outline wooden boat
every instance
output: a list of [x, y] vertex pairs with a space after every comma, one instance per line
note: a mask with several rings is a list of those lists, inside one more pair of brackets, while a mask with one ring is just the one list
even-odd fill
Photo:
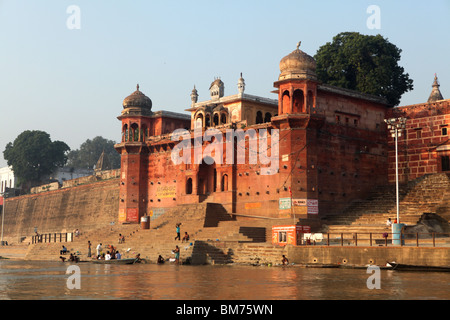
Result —
[[417, 265], [413, 265], [403, 264], [392, 262], [388, 262], [389, 265], [392, 266], [391, 270], [402, 271], [431, 271], [446, 272], [450, 272], [450, 267], [442, 266], [433, 266]]
[[135, 258], [129, 258], [127, 259], [120, 259], [102, 260], [94, 260], [91, 262], [98, 264], [116, 264], [120, 265], [125, 264], [129, 264], [140, 263], [138, 260], [137, 262]]

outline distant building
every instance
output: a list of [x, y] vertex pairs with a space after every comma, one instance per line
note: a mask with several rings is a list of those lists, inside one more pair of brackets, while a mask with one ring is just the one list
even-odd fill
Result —
[[[450, 99], [444, 99], [439, 87], [440, 87], [436, 74], [432, 86], [432, 91], [427, 102], [395, 108], [391, 110], [387, 117], [397, 118], [402, 117], [406, 118], [406, 127], [399, 138], [398, 143], [399, 181], [402, 182], [413, 180], [425, 174], [429, 174], [441, 172], [446, 172], [450, 173]], [[388, 134], [388, 139], [390, 147], [389, 152], [389, 182], [395, 182], [395, 156], [394, 139]]]

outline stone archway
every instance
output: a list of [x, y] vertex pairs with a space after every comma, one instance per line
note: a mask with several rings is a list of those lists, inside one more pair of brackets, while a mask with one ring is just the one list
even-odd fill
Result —
[[202, 162], [199, 166], [198, 177], [198, 194], [203, 195], [211, 194], [216, 191], [217, 178], [216, 177], [217, 174], [216, 169], [216, 165], [214, 161], [211, 157], [205, 157]]

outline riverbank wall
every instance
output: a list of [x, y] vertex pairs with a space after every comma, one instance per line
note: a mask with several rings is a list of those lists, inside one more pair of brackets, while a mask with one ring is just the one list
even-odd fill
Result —
[[322, 246], [291, 246], [286, 248], [287, 254], [290, 261], [296, 264], [338, 265], [384, 265], [388, 262], [395, 262], [404, 264], [433, 266], [450, 266], [450, 248], [446, 247], [412, 247], [398, 246], [360, 247]]
[[81, 180], [67, 188], [10, 198], [6, 202], [4, 222], [4, 238], [11, 244], [29, 243], [36, 230], [39, 234], [48, 233], [57, 233], [72, 232], [77, 228], [84, 230], [90, 230], [116, 223], [118, 219], [117, 215], [119, 200], [119, 179], [114, 177], [106, 180], [99, 179], [95, 182], [89, 181], [83, 184]]

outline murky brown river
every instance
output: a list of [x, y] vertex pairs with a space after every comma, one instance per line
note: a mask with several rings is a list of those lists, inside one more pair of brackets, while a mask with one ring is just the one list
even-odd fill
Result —
[[[74, 300], [78, 299], [89, 300], [95, 299], [172, 300], [325, 300], [342, 299], [346, 300], [427, 299], [449, 300], [450, 296], [450, 273], [442, 273], [434, 272], [424, 273], [381, 270], [379, 274], [380, 289], [368, 289], [367, 280], [372, 274], [365, 269], [336, 269], [318, 268], [250, 266], [186, 266], [143, 264], [129, 265], [101, 265], [89, 263], [79, 263], [79, 278], [70, 282], [68, 277], [75, 277], [76, 273], [65, 274], [70, 265], [59, 262], [36, 262], [0, 260], [0, 299], [26, 300]], [[78, 282], [80, 289], [72, 288]]]

